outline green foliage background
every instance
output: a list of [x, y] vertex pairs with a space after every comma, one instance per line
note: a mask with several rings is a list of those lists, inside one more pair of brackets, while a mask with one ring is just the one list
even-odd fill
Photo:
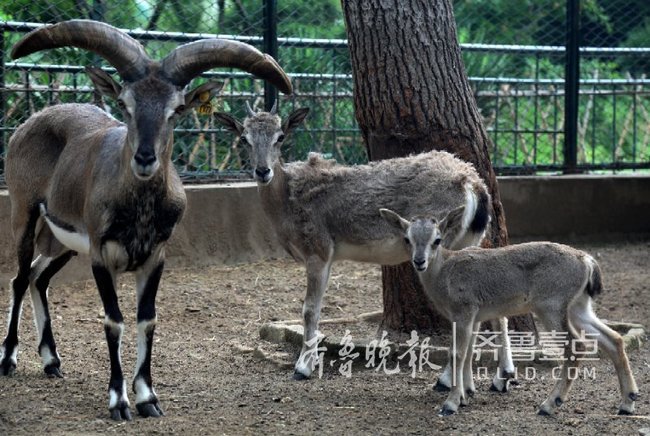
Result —
[[[494, 145], [491, 156], [497, 169], [558, 168], [562, 165], [562, 148], [564, 55], [560, 52], [510, 52], [464, 49], [464, 61]], [[346, 47], [303, 47], [290, 43], [286, 38], [346, 39], [346, 33], [339, 0], [304, 1], [300, 0], [278, 0], [279, 63], [294, 77], [296, 95], [281, 98], [281, 112], [285, 115], [295, 107], [309, 106], [312, 110], [304, 128], [296, 133], [284, 152], [287, 159], [303, 159], [310, 150], [323, 151], [343, 162], [358, 163], [367, 160], [354, 117], [349, 57]], [[582, 93], [580, 100], [579, 162], [583, 164], [650, 163], [650, 102], [647, 78], [650, 68], [649, 54], [607, 55], [585, 55], [581, 60]], [[122, 29], [246, 36], [261, 36], [264, 28], [263, 5], [261, 0], [112, 0], [15, 0], [0, 4], [0, 21], [50, 23], [72, 18], [100, 19]], [[558, 0], [455, 0], [454, 4], [460, 43], [544, 46], [563, 46], [565, 28], [565, 2]], [[5, 105], [3, 125], [12, 129], [30, 114], [51, 103], [96, 100], [84, 72], [32, 72], [28, 75], [18, 69], [7, 68], [4, 81], [13, 87], [4, 91]], [[646, 0], [582, 0], [582, 46], [603, 47], [650, 47], [650, 3]], [[176, 164], [185, 174], [215, 173], [228, 174], [247, 167], [246, 153], [229, 134], [221, 132], [210, 118], [193, 114], [180, 123], [176, 139]], [[196, 82], [217, 76], [227, 82], [216, 108], [243, 117], [245, 99], [260, 109], [263, 103], [263, 85], [260, 81], [223, 72], [212, 72]], [[72, 48], [40, 52], [19, 61], [31, 64], [84, 66], [103, 62], [95, 56]], [[175, 47], [179, 42], [156, 40], [143, 42], [151, 56], [159, 59]], [[23, 33], [5, 32], [5, 63], [10, 47]], [[28, 82], [29, 91], [19, 89]], [[103, 102], [109, 110], [114, 102]]]

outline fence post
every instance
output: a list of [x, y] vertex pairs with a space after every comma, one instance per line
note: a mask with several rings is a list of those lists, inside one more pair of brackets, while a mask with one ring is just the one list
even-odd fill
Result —
[[6, 108], [5, 100], [6, 102], [5, 71], [5, 33], [4, 29], [0, 29], [0, 124], [1, 128], [0, 133], [0, 179], [2, 179], [4, 175], [4, 170], [5, 140], [7, 136], [5, 129], [8, 125], [6, 118], [5, 120]]
[[[264, 0], [263, 4], [264, 16], [264, 30], [263, 39], [264, 51], [275, 59], [277, 60], [278, 51], [277, 28], [277, 0]], [[265, 92], [264, 99], [266, 111], [270, 111], [276, 101], [278, 94], [277, 89], [267, 81], [265, 81]]]
[[564, 174], [577, 173], [577, 150], [578, 128], [579, 88], [579, 61], [580, 57], [579, 50], [580, 6], [579, 0], [567, 0], [566, 21], [566, 36], [565, 81], [564, 87], [565, 93], [565, 112], [564, 135], [565, 139], [564, 156]]

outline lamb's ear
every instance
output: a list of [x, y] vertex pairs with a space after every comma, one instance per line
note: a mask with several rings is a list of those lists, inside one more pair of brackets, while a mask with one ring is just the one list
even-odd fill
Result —
[[310, 109], [305, 107], [306, 108], [301, 108], [296, 110], [289, 115], [282, 125], [282, 129], [284, 134], [288, 134], [303, 122], [308, 113], [309, 113]]
[[390, 224], [394, 227], [401, 230], [406, 231], [411, 223], [392, 210], [381, 208], [379, 211], [381, 216]]
[[217, 122], [218, 122], [224, 126], [229, 130], [239, 135], [243, 133], [244, 128], [242, 124], [230, 115], [222, 112], [215, 112], [214, 116]]
[[463, 215], [465, 210], [465, 206], [463, 205], [450, 211], [443, 219], [439, 221], [438, 225], [441, 233], [444, 237], [448, 232], [457, 230], [462, 224]]

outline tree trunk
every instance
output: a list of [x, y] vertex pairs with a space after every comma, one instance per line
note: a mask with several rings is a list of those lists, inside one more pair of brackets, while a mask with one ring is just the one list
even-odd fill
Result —
[[[490, 140], [485, 129], [464, 69], [450, 0], [342, 0], [346, 23], [355, 88], [355, 113], [371, 160], [391, 158], [437, 149], [448, 151], [473, 164], [487, 185], [492, 197], [493, 214], [483, 245], [487, 247], [500, 247], [508, 244], [505, 216], [500, 199], [496, 178], [489, 157]], [[448, 324], [434, 310], [423, 293], [415, 272], [409, 262], [395, 267], [382, 266], [383, 278], [384, 318], [382, 328], [394, 331], [429, 331]], [[535, 331], [531, 315], [511, 320], [511, 326], [522, 331]]]

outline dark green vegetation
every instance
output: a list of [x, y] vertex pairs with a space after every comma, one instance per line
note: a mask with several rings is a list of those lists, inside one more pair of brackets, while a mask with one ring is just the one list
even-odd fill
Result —
[[[494, 146], [491, 160], [500, 171], [557, 170], [562, 166], [564, 103], [564, 52], [538, 46], [563, 46], [565, 35], [565, 0], [456, 0], [455, 5], [459, 39], [463, 46], [465, 65]], [[646, 51], [619, 52], [589, 51], [581, 57], [581, 86], [578, 134], [578, 164], [596, 167], [614, 164], [648, 164], [650, 160], [650, 100], [647, 89], [650, 84], [650, 4], [644, 0], [582, 0], [582, 46], [615, 48], [640, 47]], [[277, 0], [278, 60], [294, 80], [295, 96], [282, 97], [280, 109], [283, 114], [296, 107], [309, 106], [312, 110], [303, 130], [298, 131], [286, 146], [285, 155], [288, 160], [304, 158], [309, 150], [321, 150], [342, 162], [355, 163], [367, 160], [354, 117], [348, 50], [343, 43], [320, 40], [343, 40], [346, 34], [339, 0], [308, 2], [300, 0]], [[151, 57], [159, 58], [184, 41], [182, 33], [232, 35], [257, 38], [249, 41], [261, 48], [265, 13], [261, 0], [180, 1], [176, 0], [119, 0], [108, 2], [97, 0], [16, 0], [0, 5], [0, 20], [36, 23], [49, 23], [72, 18], [90, 18], [105, 21], [120, 28], [158, 32], [142, 41]], [[41, 107], [58, 102], [96, 101], [90, 83], [80, 67], [100, 61], [82, 50], [61, 49], [42, 52], [20, 60], [27, 68], [13, 68], [10, 63], [5, 72], [0, 111], [3, 126], [12, 129]], [[221, 135], [211, 117], [193, 113], [179, 124], [176, 136], [175, 164], [188, 176], [219, 172], [220, 176], [235, 175], [246, 166], [246, 152], [227, 135]], [[213, 72], [227, 81], [221, 98], [213, 103], [218, 110], [230, 111], [242, 118], [246, 99], [257, 108], [263, 108], [263, 82], [225, 71]], [[5, 30], [5, 63], [11, 46], [24, 33]], [[519, 50], [473, 44], [494, 44], [534, 46]], [[0, 138], [5, 145], [11, 130], [6, 130]], [[53, 65], [75, 66], [69, 69], [44, 68]]]

